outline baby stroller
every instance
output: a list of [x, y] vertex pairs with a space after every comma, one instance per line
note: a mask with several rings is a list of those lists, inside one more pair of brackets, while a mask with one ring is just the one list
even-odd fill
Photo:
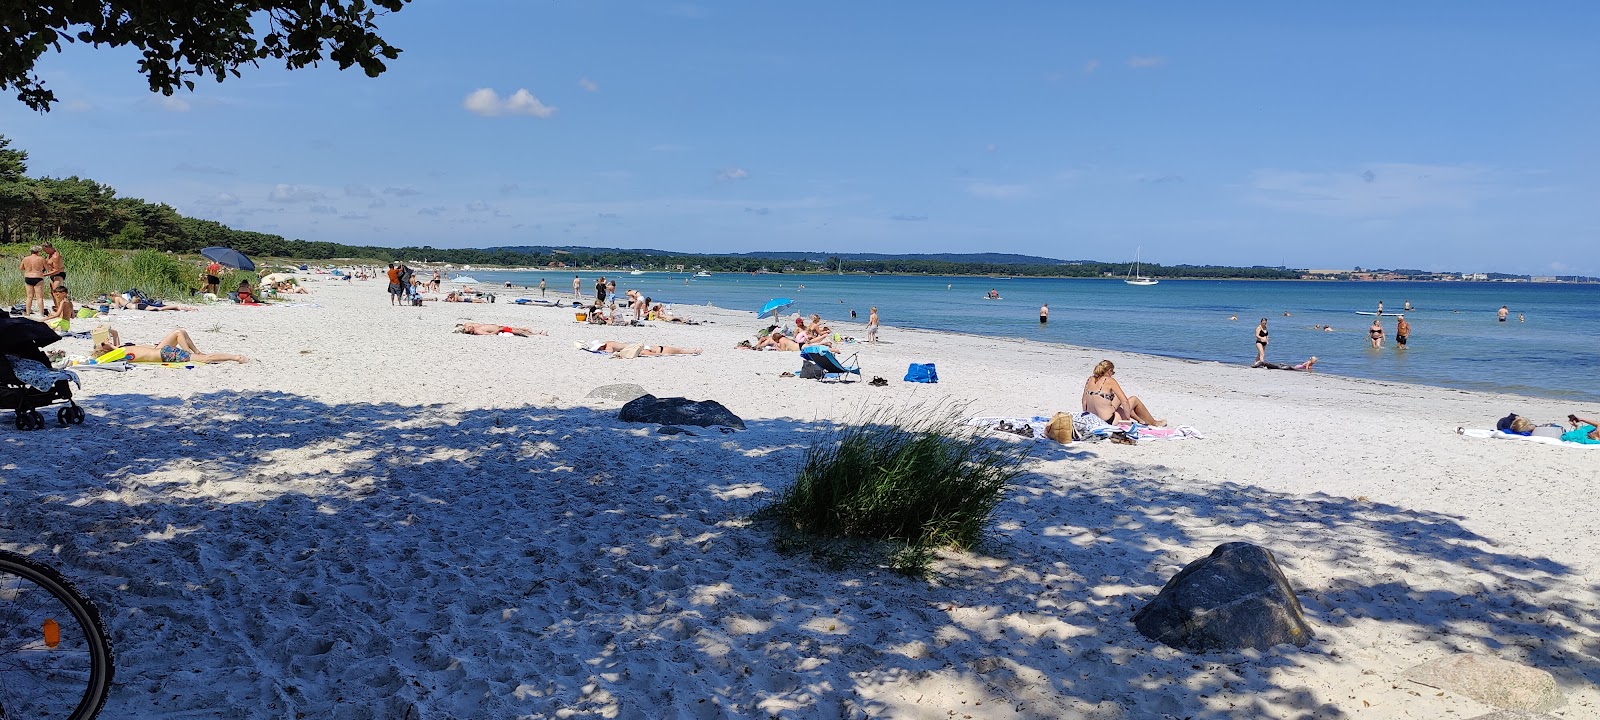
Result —
[[47, 390], [40, 390], [23, 381], [18, 374], [18, 365], [30, 361], [42, 364], [48, 371], [50, 363], [42, 348], [58, 341], [60, 337], [46, 325], [26, 318], [12, 317], [0, 310], [0, 408], [9, 408], [15, 411], [15, 425], [20, 431], [45, 428], [45, 419], [37, 408], [64, 402], [67, 404], [57, 410], [57, 421], [60, 427], [84, 423], [85, 413], [72, 399], [69, 376], [60, 372]]

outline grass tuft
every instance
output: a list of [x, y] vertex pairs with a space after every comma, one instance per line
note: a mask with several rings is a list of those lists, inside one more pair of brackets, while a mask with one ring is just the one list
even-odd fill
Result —
[[776, 518], [785, 528], [814, 536], [870, 539], [895, 543], [902, 547], [889, 558], [895, 571], [923, 575], [932, 559], [931, 547], [973, 548], [983, 539], [1006, 486], [1024, 471], [1029, 447], [974, 433], [963, 421], [964, 406], [941, 404], [869, 411], [862, 419], [817, 437], [804, 456], [796, 478], [763, 513]]

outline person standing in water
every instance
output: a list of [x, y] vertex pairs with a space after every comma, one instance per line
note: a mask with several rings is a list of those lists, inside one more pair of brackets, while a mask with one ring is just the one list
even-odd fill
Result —
[[1255, 336], [1257, 355], [1255, 365], [1258, 366], [1265, 362], [1265, 353], [1269, 340], [1268, 322], [1266, 317], [1262, 317], [1255, 331]]
[[546, 296], [547, 283], [545, 278], [541, 277], [539, 284], [539, 288], [541, 292], [541, 296], [542, 298]]
[[1405, 349], [1407, 345], [1410, 328], [1409, 324], [1403, 315], [1398, 317], [1396, 328], [1396, 340], [1398, 349]]
[[1411, 304], [1409, 300], [1405, 300], [1403, 306], [1403, 310], [1410, 311], [1414, 309]]
[[1042, 304], [1039, 313], [1039, 321], [1041, 325], [1047, 324], [1049, 312], [1047, 304]]
[[876, 306], [870, 308], [868, 321], [866, 329], [866, 336], [867, 342], [875, 343], [877, 340], [877, 333], [879, 326], [879, 318]]
[[1508, 317], [1509, 312], [1507, 306], [1503, 305], [1498, 311], [1497, 316], [1499, 322], [1506, 322]]
[[1373, 322], [1369, 329], [1369, 337], [1371, 341], [1371, 345], [1373, 349], [1381, 349], [1384, 333], [1384, 331], [1381, 325], [1380, 318], [1375, 317]]
[[1382, 300], [1377, 301], [1377, 314], [1381, 316], [1384, 312], [1384, 304]]

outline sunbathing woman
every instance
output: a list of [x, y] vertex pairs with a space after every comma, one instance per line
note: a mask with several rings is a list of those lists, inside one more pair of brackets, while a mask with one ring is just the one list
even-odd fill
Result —
[[494, 325], [495, 324], [481, 323], [468, 321], [456, 324], [452, 332], [473, 335], [496, 335], [504, 333], [522, 337], [531, 337], [537, 335], [547, 335], [548, 331], [540, 330], [536, 331], [530, 328]]
[[1259, 368], [1285, 370], [1300, 371], [1312, 371], [1314, 365], [1318, 359], [1316, 356], [1311, 356], [1308, 360], [1302, 363], [1294, 365], [1286, 365], [1269, 362], [1256, 363], [1253, 367]]
[[199, 308], [174, 304], [156, 304], [140, 299], [129, 298], [124, 294], [115, 294], [108, 297], [106, 303], [119, 309], [129, 309], [149, 311], [195, 311]]
[[593, 341], [586, 346], [591, 352], [621, 353], [629, 347], [634, 346], [639, 348], [638, 355], [647, 357], [654, 356], [685, 355], [699, 355], [703, 352], [701, 348], [683, 348], [674, 346], [656, 345], [641, 345], [637, 343], [624, 343], [617, 341]]
[[759, 350], [770, 349], [784, 351], [798, 351], [802, 348], [798, 342], [783, 335], [781, 329], [776, 329], [757, 342], [753, 349]]
[[1113, 362], [1103, 359], [1094, 369], [1092, 377], [1086, 381], [1082, 396], [1083, 410], [1113, 424], [1118, 420], [1131, 420], [1144, 424], [1159, 427], [1165, 426], [1165, 422], [1154, 417], [1139, 398], [1127, 395], [1113, 376], [1115, 372]]
[[[156, 345], [129, 344], [121, 347], [127, 352], [126, 359], [133, 362], [200, 363], [211, 363], [229, 361], [240, 363], [249, 362], [245, 356], [235, 354], [207, 353], [200, 352], [187, 332], [180, 328], [171, 332]], [[116, 343], [120, 338], [113, 333], [108, 340], [97, 346], [96, 350], [102, 354], [116, 350]]]

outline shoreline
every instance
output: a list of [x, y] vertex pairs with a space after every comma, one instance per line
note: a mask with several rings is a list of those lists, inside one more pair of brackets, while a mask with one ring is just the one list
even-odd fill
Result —
[[[0, 435], [0, 495], [9, 525], [0, 543], [47, 557], [99, 603], [117, 639], [119, 685], [107, 716], [182, 715], [232, 706], [251, 718], [344, 715], [352, 702], [387, 717], [502, 717], [570, 712], [636, 718], [716, 713], [801, 718], [840, 714], [1230, 718], [1245, 702], [1252, 716], [1474, 717], [1494, 708], [1402, 680], [1410, 665], [1468, 650], [1554, 672], [1575, 718], [1600, 708], [1600, 664], [1591, 651], [1600, 622], [1600, 502], [1587, 484], [1596, 455], [1580, 450], [1458, 436], [1455, 427], [1489, 427], [1509, 411], [1541, 420], [1566, 416], [1571, 405], [1542, 399], [1194, 361], [1036, 341], [883, 326], [880, 345], [853, 344], [866, 378], [886, 377], [886, 388], [781, 377], [799, 367], [798, 354], [732, 350], [762, 323], [747, 310], [677, 306], [713, 324], [604, 327], [574, 323], [572, 311], [493, 303], [388, 307], [381, 283], [313, 280], [304, 302], [271, 307], [205, 306], [195, 313], [116, 313], [111, 319], [127, 341], [146, 342], [185, 325], [204, 351], [245, 353], [250, 364], [83, 373], [85, 426]], [[850, 420], [867, 409], [955, 401], [970, 415], [1023, 417], [1076, 409], [1088, 370], [1103, 357], [1115, 361], [1122, 386], [1171, 423], [1195, 426], [1208, 439], [1035, 445], [1031, 464], [996, 511], [992, 542], [974, 553], [939, 552], [931, 582], [779, 551], [747, 515], [787, 482], [819, 425]], [[1187, 656], [1140, 637], [1127, 620], [1181, 566], [1234, 539], [1270, 548], [1296, 588], [1318, 638], [1308, 650]], [[657, 395], [717, 400], [746, 420], [746, 431], [675, 436], [615, 419], [618, 402], [586, 398], [595, 387], [632, 382]], [[705, 355], [613, 360], [572, 347], [593, 339], [704, 347]], [[462, 319], [536, 328], [548, 337], [476, 337], [448, 332]], [[940, 384], [902, 383], [908, 362], [937, 362]], [[64, 340], [53, 347], [79, 353], [88, 341]]]

